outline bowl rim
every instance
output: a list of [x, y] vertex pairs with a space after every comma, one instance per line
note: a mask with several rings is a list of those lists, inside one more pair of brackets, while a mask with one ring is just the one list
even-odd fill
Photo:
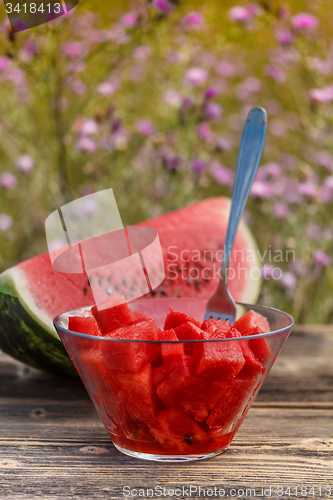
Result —
[[[85, 311], [89, 312], [92, 306], [86, 306], [70, 310], [62, 313], [56, 316], [53, 321], [53, 324], [57, 332], [61, 331], [79, 337], [93, 339], [96, 341], [131, 342], [139, 343], [160, 344], [200, 343], [209, 342], [232, 342], [246, 340], [250, 340], [269, 337], [289, 331], [290, 332], [295, 323], [294, 318], [289, 314], [276, 308], [255, 304], [249, 304], [236, 302], [237, 305], [250, 309], [254, 307], [273, 312], [283, 316], [289, 321], [289, 324], [282, 328], [265, 333], [263, 333], [238, 337], [215, 339], [182, 340], [151, 340], [125, 339], [99, 336], [91, 335], [72, 331], [59, 324], [63, 316], [68, 315], [77, 311]], [[140, 299], [143, 300], [165, 301], [172, 300], [189, 300], [193, 301], [208, 302], [208, 299], [196, 298], [158, 298], [154, 299]], [[139, 298], [132, 302], [140, 302]]]

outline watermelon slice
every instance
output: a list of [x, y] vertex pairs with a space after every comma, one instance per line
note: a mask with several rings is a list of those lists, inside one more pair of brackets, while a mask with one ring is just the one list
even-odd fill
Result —
[[187, 322], [191, 322], [197, 326], [198, 327], [200, 327], [200, 324], [192, 318], [185, 314], [180, 312], [174, 311], [171, 310], [169, 314], [167, 315], [164, 326], [164, 330], [174, 329], [179, 326]]
[[[3, 351], [32, 366], [66, 374], [75, 374], [76, 372], [63, 347], [53, 326], [53, 318], [62, 312], [84, 306], [92, 305], [94, 302], [87, 276], [80, 274], [62, 274], [52, 268], [48, 252], [21, 263], [9, 269], [0, 275], [0, 347]], [[166, 275], [164, 281], [150, 294], [154, 297], [186, 297], [209, 298], [217, 286], [224, 242], [230, 209], [230, 199], [220, 197], [206, 200], [146, 222], [141, 225], [153, 227], [157, 230], [163, 251]], [[229, 288], [236, 301], [254, 303], [257, 299], [260, 288], [260, 280], [251, 278], [251, 270], [260, 267], [256, 245], [246, 225], [241, 222], [234, 245], [234, 259], [231, 265], [235, 278], [229, 280]], [[124, 276], [107, 275], [105, 268], [102, 274], [97, 269], [90, 272], [89, 279], [99, 286], [107, 299], [113, 290], [121, 294], [123, 287], [129, 288]], [[247, 279], [237, 273], [237, 266], [247, 269]], [[134, 278], [130, 284], [134, 290], [143, 285]], [[254, 258], [248, 259], [244, 251], [249, 251]]]
[[178, 343], [178, 338], [174, 330], [170, 329], [165, 331], [159, 330], [158, 333], [158, 339], [162, 341], [176, 341], [176, 343], [165, 343], [161, 344], [161, 355], [163, 363], [167, 362], [171, 358], [175, 356], [184, 355], [184, 344]]

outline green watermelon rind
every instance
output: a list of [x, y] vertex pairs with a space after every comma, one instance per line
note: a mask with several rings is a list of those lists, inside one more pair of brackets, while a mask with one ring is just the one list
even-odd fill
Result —
[[31, 317], [20, 303], [17, 297], [4, 293], [0, 293], [1, 327], [0, 344], [0, 348], [9, 355], [33, 367], [44, 370], [66, 375], [77, 375], [77, 372], [60, 340], [48, 332]]

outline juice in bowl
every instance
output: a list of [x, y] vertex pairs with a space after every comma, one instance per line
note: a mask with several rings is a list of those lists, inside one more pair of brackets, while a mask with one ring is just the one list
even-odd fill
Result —
[[294, 322], [291, 316], [281, 311], [263, 306], [238, 304], [242, 316], [232, 325], [220, 320], [207, 320], [203, 322], [207, 300], [186, 298], [178, 299], [142, 299], [101, 309], [86, 307], [63, 313], [55, 318], [54, 325], [88, 392], [103, 423], [117, 449], [130, 456], [157, 461], [179, 461], [204, 459], [225, 452], [245, 417], [255, 397], [289, 335]]

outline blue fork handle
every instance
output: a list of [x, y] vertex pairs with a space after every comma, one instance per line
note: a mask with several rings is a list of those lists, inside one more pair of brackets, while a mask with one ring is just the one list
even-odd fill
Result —
[[221, 277], [227, 281], [228, 270], [232, 249], [240, 220], [250, 192], [260, 161], [264, 147], [267, 128], [267, 115], [265, 109], [258, 107], [253, 107], [249, 113], [244, 128], [239, 149], [232, 198], [229, 220], [224, 248], [223, 260], [221, 272]]

